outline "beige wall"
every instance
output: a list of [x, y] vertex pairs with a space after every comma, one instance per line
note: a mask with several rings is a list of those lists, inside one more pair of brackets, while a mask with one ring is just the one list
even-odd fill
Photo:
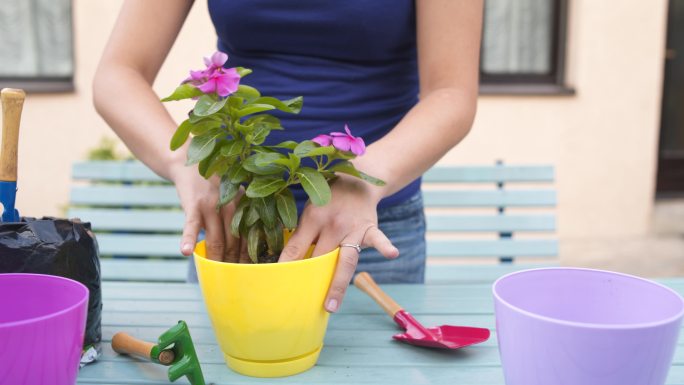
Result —
[[654, 191], [667, 5], [665, 0], [647, 1], [632, 0], [616, 2], [611, 1], [571, 0], [568, 36], [568, 84], [577, 90], [575, 96], [537, 97], [509, 97], [481, 96], [475, 127], [464, 142], [447, 156], [444, 162], [463, 163], [491, 162], [498, 157], [509, 163], [550, 163], [556, 166], [557, 174], [559, 230], [562, 238], [639, 236], [649, 230]]
[[[499, 158], [509, 163], [543, 163], [556, 165], [559, 196], [559, 231], [562, 238], [632, 236], [645, 234], [648, 230], [653, 200], [666, 11], [666, 1], [623, 0], [617, 5], [612, 1], [573, 0], [570, 8], [568, 60], [568, 83], [578, 91], [575, 96], [518, 97], [482, 96], [474, 129], [470, 136], [444, 159], [445, 163], [490, 163]], [[17, 205], [24, 215], [58, 215], [67, 201], [71, 162], [83, 157], [109, 130], [92, 108], [90, 84], [97, 62], [121, 2], [76, 0], [74, 4], [77, 66], [76, 92], [62, 95], [30, 95], [25, 107], [20, 148], [20, 192]], [[204, 2], [200, 1], [195, 6], [155, 86], [159, 93], [169, 92], [189, 68], [202, 66], [200, 57], [214, 50], [215, 39]], [[185, 107], [178, 106], [173, 115], [180, 117]]]

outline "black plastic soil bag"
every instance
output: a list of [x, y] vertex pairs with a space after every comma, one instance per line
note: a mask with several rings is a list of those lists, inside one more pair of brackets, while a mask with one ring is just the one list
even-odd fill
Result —
[[102, 306], [100, 269], [98, 248], [96, 240], [90, 229], [90, 223], [83, 223], [79, 221], [45, 217], [41, 219], [29, 218], [22, 218], [22, 222], [0, 223], [0, 273], [30, 273], [56, 275], [79, 281], [89, 289], [89, 303], [84, 346], [96, 344], [101, 340], [101, 314]]

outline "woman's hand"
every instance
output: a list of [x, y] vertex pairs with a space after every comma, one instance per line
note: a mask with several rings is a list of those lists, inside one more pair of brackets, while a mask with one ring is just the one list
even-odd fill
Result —
[[181, 205], [185, 213], [185, 221], [181, 243], [181, 254], [188, 256], [192, 255], [200, 229], [205, 228], [206, 249], [208, 258], [216, 261], [248, 263], [250, 262], [245, 245], [241, 245], [240, 239], [233, 236], [230, 231], [230, 224], [236, 207], [236, 203], [244, 192], [239, 192], [236, 199], [222, 207], [219, 211], [215, 210], [218, 199], [218, 181], [216, 177], [207, 180], [200, 176], [195, 167], [188, 167], [181, 164], [173, 167], [170, 173], [180, 199]]
[[[281, 254], [278, 262], [284, 262], [302, 259], [311, 244], [316, 243], [313, 255], [321, 255], [334, 249], [343, 243], [354, 244], [376, 248], [385, 258], [395, 258], [400, 254], [398, 250], [377, 226], [377, 204], [382, 196], [377, 188], [361, 180], [341, 174], [332, 185], [332, 199], [328, 205], [318, 207], [309, 203], [302, 214], [298, 227]], [[339, 307], [356, 268], [359, 255], [353, 247], [341, 247], [340, 255], [335, 274], [324, 304], [327, 311], [336, 312]]]

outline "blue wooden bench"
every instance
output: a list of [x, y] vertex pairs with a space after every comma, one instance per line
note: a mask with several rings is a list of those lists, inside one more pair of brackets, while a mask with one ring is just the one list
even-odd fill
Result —
[[[549, 166], [513, 166], [500, 164], [488, 166], [435, 167], [424, 176], [424, 191], [428, 228], [428, 257], [442, 260], [428, 266], [428, 276], [431, 281], [486, 280], [521, 267], [510, 262], [522, 258], [555, 258], [558, 253], [553, 210], [556, 204], [556, 193], [550, 186], [554, 180], [554, 169]], [[187, 260], [177, 251], [184, 219], [174, 187], [137, 161], [99, 161], [73, 164], [73, 179], [68, 216], [91, 222], [98, 239], [102, 260], [102, 272], [104, 280], [184, 281], [187, 269]], [[468, 265], [447, 265], [441, 262], [450, 263], [456, 261], [467, 261]], [[481, 265], [479, 261], [490, 261], [489, 266]]]

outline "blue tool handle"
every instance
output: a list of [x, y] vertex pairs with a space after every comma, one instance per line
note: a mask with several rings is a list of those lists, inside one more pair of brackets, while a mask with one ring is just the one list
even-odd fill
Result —
[[3, 119], [2, 130], [2, 142], [0, 148], [0, 181], [13, 182], [17, 182], [17, 168], [18, 146], [19, 130], [21, 114], [25, 97], [24, 90], [5, 88], [0, 91], [0, 97], [2, 104], [2, 115]]

